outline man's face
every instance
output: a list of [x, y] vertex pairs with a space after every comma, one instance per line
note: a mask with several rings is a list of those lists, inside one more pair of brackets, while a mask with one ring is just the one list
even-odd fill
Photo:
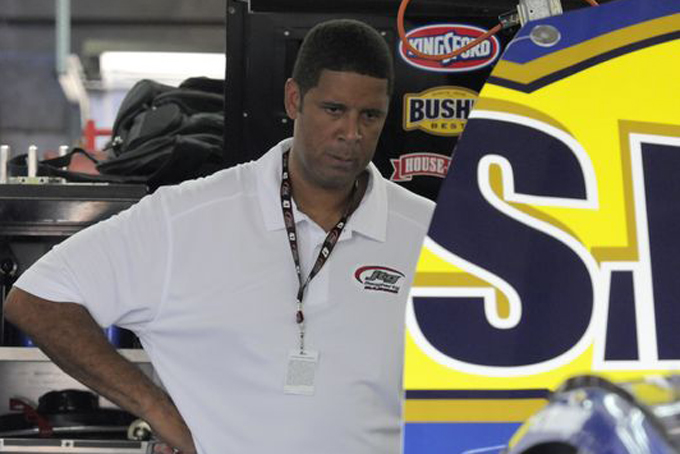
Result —
[[311, 184], [324, 189], [343, 189], [351, 185], [372, 159], [386, 118], [389, 102], [387, 79], [381, 79], [350, 72], [323, 70], [316, 87], [309, 89], [302, 100], [298, 85], [291, 78], [287, 81], [285, 89], [285, 101], [287, 113], [295, 122], [293, 148], [291, 154], [291, 169]]

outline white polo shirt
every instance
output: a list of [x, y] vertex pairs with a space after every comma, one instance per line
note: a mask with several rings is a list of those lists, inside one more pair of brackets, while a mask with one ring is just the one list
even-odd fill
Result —
[[[305, 297], [306, 347], [319, 352], [313, 396], [284, 394], [288, 352], [298, 346], [295, 297], [298, 285], [280, 206], [281, 153], [291, 145], [290, 139], [282, 142], [257, 161], [222, 171], [209, 177], [158, 190], [128, 210], [83, 231], [54, 248], [21, 276], [16, 285], [28, 292], [52, 301], [68, 301], [83, 304], [103, 327], [115, 324], [137, 333], [156, 370], [190, 428], [200, 454], [251, 453], [395, 454], [400, 452], [404, 310], [409, 287], [434, 204], [382, 178], [372, 163], [369, 167], [370, 181], [362, 203], [351, 217], [327, 263], [309, 285]], [[295, 208], [303, 272], [306, 277], [326, 235], [323, 230]]]

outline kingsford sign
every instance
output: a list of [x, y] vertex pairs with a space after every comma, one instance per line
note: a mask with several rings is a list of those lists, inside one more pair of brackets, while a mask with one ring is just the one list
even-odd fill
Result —
[[[468, 44], [486, 32], [484, 28], [462, 24], [438, 24], [416, 28], [407, 33], [406, 37], [410, 45], [420, 52], [429, 55], [446, 55]], [[405, 49], [403, 43], [399, 43], [399, 54], [404, 61], [411, 65], [424, 70], [439, 72], [461, 72], [477, 70], [491, 64], [500, 54], [500, 44], [497, 38], [492, 36], [454, 58], [437, 61], [420, 58]]]

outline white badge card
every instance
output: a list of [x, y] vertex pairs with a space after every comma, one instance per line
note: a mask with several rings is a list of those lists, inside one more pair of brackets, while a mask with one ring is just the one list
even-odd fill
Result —
[[318, 351], [307, 350], [301, 351], [297, 349], [290, 351], [288, 357], [286, 379], [284, 387], [284, 393], [288, 394], [305, 395], [313, 395], [315, 387], [315, 375], [319, 357]]

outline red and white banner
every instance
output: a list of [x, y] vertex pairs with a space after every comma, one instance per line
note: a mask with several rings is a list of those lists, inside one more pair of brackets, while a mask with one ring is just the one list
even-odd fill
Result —
[[445, 178], [450, 164], [451, 158], [443, 155], [432, 153], [411, 153], [400, 156], [399, 159], [390, 159], [394, 169], [390, 179], [396, 182], [412, 180], [412, 176], [432, 176], [441, 178]]

